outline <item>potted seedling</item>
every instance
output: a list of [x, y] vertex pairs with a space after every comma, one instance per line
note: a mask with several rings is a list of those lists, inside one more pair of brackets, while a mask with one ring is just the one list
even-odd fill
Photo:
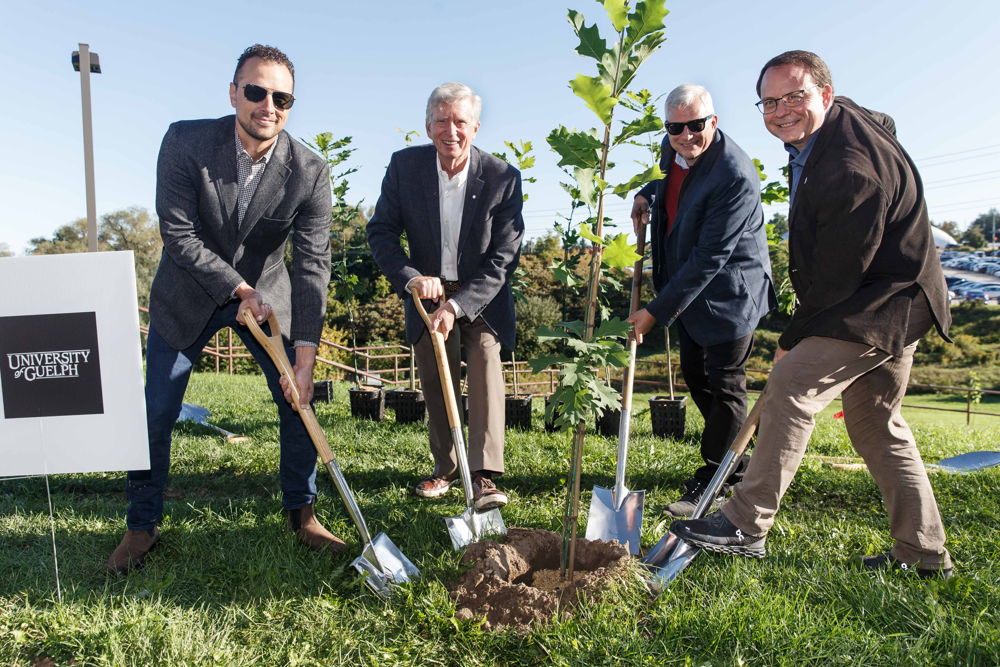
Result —
[[649, 403], [653, 434], [659, 437], [680, 439], [684, 436], [686, 420], [686, 396], [676, 397], [674, 389], [674, 381], [670, 343], [669, 328], [665, 328], [667, 376], [669, 395], [650, 398]]
[[397, 423], [401, 424], [421, 422], [425, 419], [426, 405], [422, 391], [416, 388], [416, 369], [413, 348], [411, 344], [410, 349], [409, 384], [408, 388], [399, 388], [391, 390], [385, 393], [385, 406], [394, 409]]

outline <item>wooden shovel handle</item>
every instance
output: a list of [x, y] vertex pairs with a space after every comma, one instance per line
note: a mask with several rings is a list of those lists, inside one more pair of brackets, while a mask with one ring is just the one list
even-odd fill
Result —
[[453, 429], [460, 428], [462, 423], [460, 418], [448, 361], [444, 335], [437, 331], [433, 330], [430, 318], [423, 306], [417, 288], [411, 288], [411, 295], [417, 311], [425, 323], [431, 338], [437, 364], [438, 372], [450, 428]]
[[243, 321], [256, 339], [265, 349], [281, 375], [285, 377], [291, 389], [293, 400], [323, 464], [327, 465], [334, 458], [326, 437], [315, 415], [310, 406], [302, 406], [300, 393], [292, 366], [287, 355], [276, 316], [272, 313], [268, 320], [271, 336], [266, 335], [256, 321], [250, 309], [244, 309], [242, 313]]

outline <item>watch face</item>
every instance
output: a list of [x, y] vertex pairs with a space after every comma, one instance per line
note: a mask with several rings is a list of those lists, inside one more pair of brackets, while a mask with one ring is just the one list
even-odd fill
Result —
[[99, 414], [104, 412], [96, 317], [94, 312], [67, 313], [0, 317], [0, 386], [3, 392], [3, 418], [7, 419]]

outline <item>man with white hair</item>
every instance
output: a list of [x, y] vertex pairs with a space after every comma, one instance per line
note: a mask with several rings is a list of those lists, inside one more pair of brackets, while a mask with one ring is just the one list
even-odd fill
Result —
[[[426, 108], [426, 131], [433, 144], [406, 148], [393, 154], [383, 180], [381, 194], [366, 230], [375, 261], [404, 301], [407, 339], [413, 344], [428, 411], [431, 450], [435, 465], [433, 472], [415, 486], [416, 495], [431, 498], [446, 494], [457, 479], [457, 468], [433, 348], [425, 326], [411, 301], [409, 290], [416, 288], [420, 297], [440, 304], [431, 314], [432, 327], [445, 335], [454, 388], [458, 391], [460, 345], [466, 351], [469, 401], [469, 467], [473, 474], [474, 505], [480, 511], [507, 505], [508, 498], [492, 480], [504, 472], [505, 393], [500, 360], [500, 344], [513, 349], [515, 341], [515, 316], [510, 281], [518, 262], [523, 232], [521, 178], [517, 169], [472, 145], [480, 125], [481, 98], [462, 83], [444, 83], [431, 92]], [[405, 233], [407, 249], [400, 244]]]
[[[665, 178], [648, 184], [636, 195], [631, 214], [636, 234], [651, 216], [651, 242], [655, 298], [629, 318], [638, 342], [657, 322], [667, 327], [675, 323], [679, 339], [681, 368], [692, 398], [706, 421], [701, 440], [702, 466], [685, 482], [686, 492], [666, 510], [676, 516], [690, 516], [746, 416], [745, 364], [752, 350], [753, 333], [760, 319], [775, 305], [758, 174], [751, 160], [734, 141], [717, 129], [718, 121], [709, 92], [701, 85], [685, 84], [672, 90], [665, 104], [666, 123], [660, 163]], [[712, 503], [719, 501], [742, 475], [747, 463], [744, 457]]]

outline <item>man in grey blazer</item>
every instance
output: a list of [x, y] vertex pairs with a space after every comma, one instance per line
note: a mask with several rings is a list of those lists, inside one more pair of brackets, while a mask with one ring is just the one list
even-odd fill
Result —
[[[293, 345], [288, 350], [303, 401], [311, 400], [313, 367], [322, 327], [330, 269], [329, 233], [331, 197], [327, 164], [283, 131], [293, 101], [294, 67], [279, 49], [258, 44], [246, 49], [237, 62], [229, 99], [237, 114], [214, 120], [180, 121], [169, 126], [158, 157], [156, 203], [164, 249], [150, 294], [150, 325], [146, 352], [147, 372], [145, 389], [151, 469], [127, 473], [127, 532], [107, 563], [109, 571], [123, 573], [140, 566], [158, 540], [170, 456], [171, 434], [193, 366], [209, 339], [222, 327], [233, 326], [265, 373], [280, 416], [280, 482], [288, 523], [300, 541], [315, 549], [340, 549], [344, 544], [315, 520], [315, 451], [279, 374], [265, 351], [241, 323], [240, 313], [249, 308], [258, 322], [264, 322], [273, 311]], [[283, 263], [287, 239], [292, 241], [292, 277]]]
[[[374, 258], [404, 302], [407, 338], [414, 346], [429, 416], [430, 444], [435, 464], [433, 472], [415, 487], [420, 497], [436, 497], [448, 492], [456, 478], [456, 466], [437, 368], [429, 335], [410, 298], [409, 290], [416, 287], [420, 297], [441, 304], [432, 314], [432, 325], [446, 336], [451, 371], [458, 394], [459, 344], [464, 348], [467, 359], [469, 403], [469, 457], [477, 510], [505, 506], [508, 496], [496, 487], [493, 477], [504, 473], [504, 388], [500, 360], [501, 343], [513, 349], [515, 341], [515, 315], [510, 279], [518, 263], [523, 230], [521, 180], [518, 170], [471, 145], [479, 128], [481, 100], [468, 86], [448, 82], [433, 90], [426, 107], [426, 131], [434, 144], [407, 148], [392, 155], [367, 233]], [[408, 253], [400, 243], [405, 233]]]

